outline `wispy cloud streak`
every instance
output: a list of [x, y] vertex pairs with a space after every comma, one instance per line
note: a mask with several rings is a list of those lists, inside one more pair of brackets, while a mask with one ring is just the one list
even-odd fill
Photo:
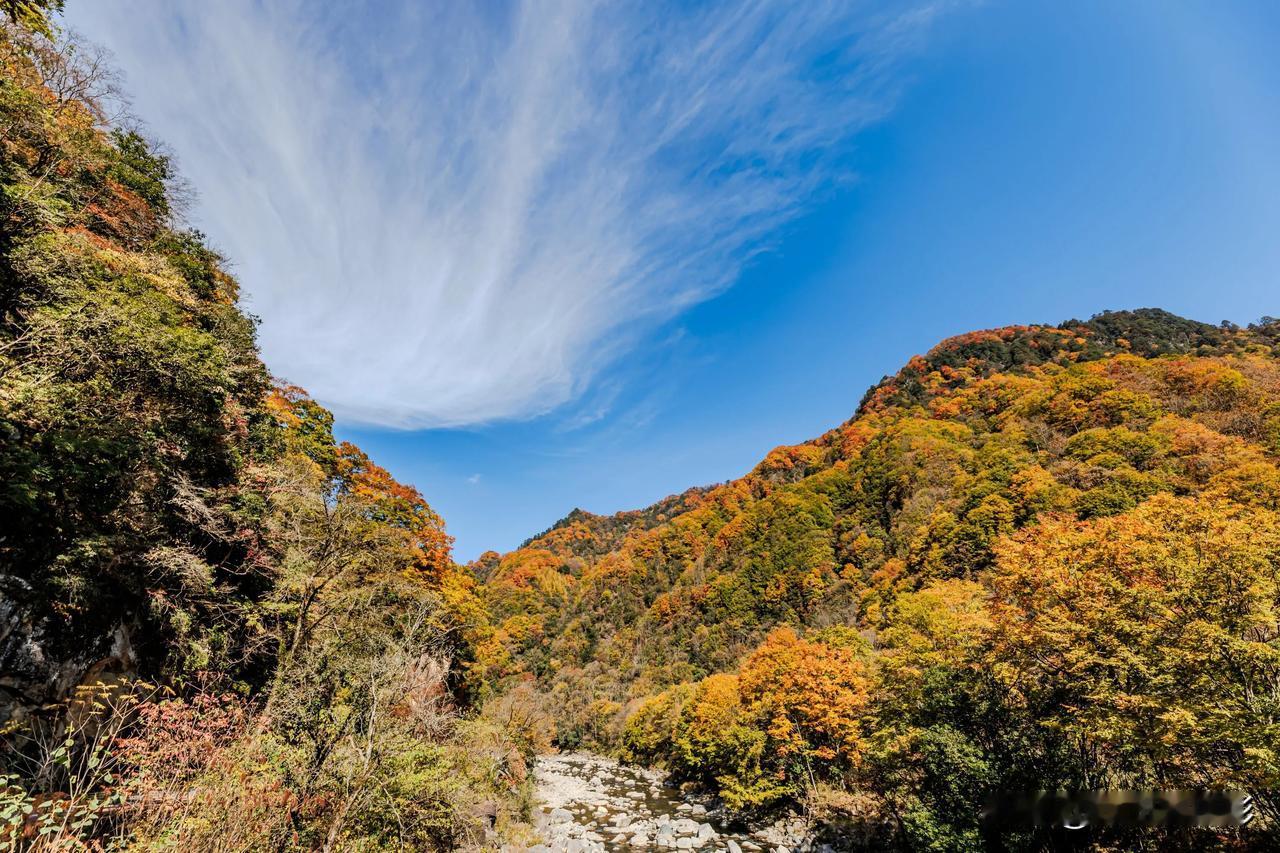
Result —
[[253, 310], [261, 316], [263, 351], [275, 372], [305, 386], [347, 420], [402, 427], [451, 426], [538, 415], [569, 401], [652, 326], [731, 285], [746, 261], [822, 190], [847, 179], [848, 144], [893, 105], [900, 65], [935, 12], [931, 5], [885, 13], [848, 3], [600, 4], [583, 0], [539, 0], [511, 6], [466, 3], [366, 5], [236, 0], [208, 4], [133, 0], [72, 5], [72, 24], [117, 51], [140, 115], [169, 143], [200, 196], [195, 218], [237, 265]]

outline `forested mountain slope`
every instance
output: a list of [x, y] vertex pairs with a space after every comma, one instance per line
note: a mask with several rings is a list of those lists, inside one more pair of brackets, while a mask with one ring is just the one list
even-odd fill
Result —
[[[578, 511], [515, 551], [457, 567], [443, 522], [421, 495], [332, 434], [332, 415], [266, 370], [224, 261], [174, 213], [181, 196], [170, 159], [117, 113], [113, 79], [101, 53], [58, 36], [44, 14], [55, 2], [0, 2], [0, 368], [0, 849], [359, 850], [476, 848], [528, 841], [528, 762], [552, 738], [663, 766], [744, 816], [797, 805], [849, 843], [877, 849], [1043, 848], [1044, 840], [1017, 831], [982, 835], [978, 817], [988, 793], [1062, 787], [1242, 787], [1257, 793], [1263, 832], [1182, 839], [1188, 847], [1266, 848], [1280, 802], [1280, 322], [1212, 326], [1147, 309], [1061, 324], [988, 330], [950, 339], [871, 389], [851, 420], [808, 443], [774, 449], [746, 476], [608, 518]], [[1170, 847], [1175, 838], [1113, 834], [1071, 842], [1097, 848]]]
[[[1058, 787], [1239, 786], [1266, 792], [1280, 781], [1280, 324], [1269, 319], [1248, 328], [1206, 325], [1149, 309], [1101, 314], [1086, 322], [989, 330], [949, 339], [872, 388], [851, 420], [806, 444], [777, 448], [741, 480], [689, 492], [646, 511], [605, 518], [579, 512], [509, 555], [486, 555], [483, 594], [495, 621], [477, 644], [473, 675], [498, 688], [534, 686], [558, 712], [558, 738], [666, 765], [742, 810], [801, 800], [826, 819], [845, 822], [874, 843], [965, 850], [978, 843], [978, 816], [988, 792]], [[1273, 820], [1278, 802], [1262, 795]]]
[[443, 522], [414, 489], [399, 484], [352, 445], [334, 443], [331, 416], [298, 389], [274, 382], [257, 355], [254, 322], [237, 308], [237, 286], [220, 257], [174, 215], [173, 166], [145, 137], [110, 116], [118, 107], [109, 66], [95, 47], [56, 37], [43, 13], [50, 3], [0, 4], [0, 201], [0, 849], [362, 850], [477, 848], [527, 815], [526, 765], [537, 743], [510, 717], [488, 718], [466, 703], [454, 663], [469, 655], [458, 630], [480, 612], [469, 574], [453, 564]]

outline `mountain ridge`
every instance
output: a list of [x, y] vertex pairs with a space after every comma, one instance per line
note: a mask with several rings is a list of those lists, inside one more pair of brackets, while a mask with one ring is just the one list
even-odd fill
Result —
[[[970, 371], [966, 378], [1052, 362], [1077, 364], [1107, 358], [1123, 352], [1151, 358], [1200, 350], [1204, 355], [1238, 351], [1245, 346], [1276, 346], [1280, 341], [1280, 320], [1267, 316], [1244, 327], [1225, 321], [1216, 325], [1190, 320], [1157, 307], [1098, 312], [1087, 321], [1071, 319], [1057, 325], [1036, 324], [993, 327], [946, 337], [924, 354], [911, 357], [903, 367], [868, 388], [849, 420], [797, 445], [778, 445], [746, 474], [722, 482], [689, 487], [644, 507], [610, 513], [597, 513], [576, 507], [545, 530], [523, 541], [514, 551], [552, 541], [556, 532], [582, 525], [598, 529], [604, 526], [628, 528], [625, 522], [633, 519], [642, 524], [662, 523], [673, 510], [718, 487], [753, 476], [769, 478], [795, 476], [803, 471], [794, 449], [826, 445], [841, 428], [852, 423], [869, 410], [890, 405], [923, 404], [927, 400], [903, 389], [908, 385], [923, 390], [927, 380], [935, 388], [956, 380], [961, 368]], [[502, 554], [489, 550], [471, 564], [478, 565]], [[1056, 341], [1064, 344], [1057, 348], [1043, 346]]]
[[[1280, 393], [1280, 323], [1268, 318], [1246, 327], [1197, 323], [1155, 308], [1060, 324], [1004, 327], [950, 337], [873, 387], [850, 420], [804, 443], [776, 447], [742, 477], [676, 494], [647, 508], [606, 516], [577, 511], [508, 554], [488, 554], [479, 593], [490, 615], [468, 667], [479, 688], [547, 708], [561, 748], [586, 747], [664, 766], [733, 809], [751, 813], [799, 802], [829, 825], [871, 834], [868, 846], [971, 850], [983, 833], [975, 818], [986, 792], [1052, 786], [1146, 787], [1206, 777], [1259, 790], [1280, 780], [1280, 757], [1266, 745], [1276, 735], [1262, 706], [1245, 703], [1249, 680], [1280, 675]], [[1210, 650], [1231, 647], [1252, 661], [1248, 674], [1224, 677]], [[1256, 598], [1219, 586], [1225, 577], [1246, 579]], [[1151, 708], [1151, 722], [1136, 730], [1131, 705]], [[1173, 616], [1153, 618], [1148, 597]], [[1062, 605], [1083, 594], [1091, 610]], [[1214, 720], [1203, 716], [1211, 707], [1233, 708]]]

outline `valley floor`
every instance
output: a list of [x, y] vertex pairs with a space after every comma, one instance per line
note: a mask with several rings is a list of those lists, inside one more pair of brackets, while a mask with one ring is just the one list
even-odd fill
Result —
[[536, 769], [537, 795], [542, 810], [537, 822], [543, 843], [529, 849], [538, 853], [667, 849], [711, 850], [738, 853], [754, 851], [795, 851], [813, 849], [804, 839], [804, 824], [797, 818], [754, 830], [726, 823], [719, 812], [684, 796], [658, 771], [621, 765], [614, 760], [585, 753], [567, 753], [541, 758]]

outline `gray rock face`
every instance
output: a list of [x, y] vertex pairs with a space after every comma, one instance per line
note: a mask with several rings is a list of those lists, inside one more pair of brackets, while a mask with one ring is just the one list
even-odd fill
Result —
[[97, 617], [88, 620], [94, 629], [85, 628], [85, 634], [69, 637], [52, 628], [41, 614], [44, 608], [33, 601], [31, 586], [26, 580], [3, 572], [0, 566], [0, 725], [25, 719], [39, 706], [64, 700], [81, 684], [114, 683], [137, 673], [137, 660], [131, 642], [132, 628], [123, 622], [109, 622]]

